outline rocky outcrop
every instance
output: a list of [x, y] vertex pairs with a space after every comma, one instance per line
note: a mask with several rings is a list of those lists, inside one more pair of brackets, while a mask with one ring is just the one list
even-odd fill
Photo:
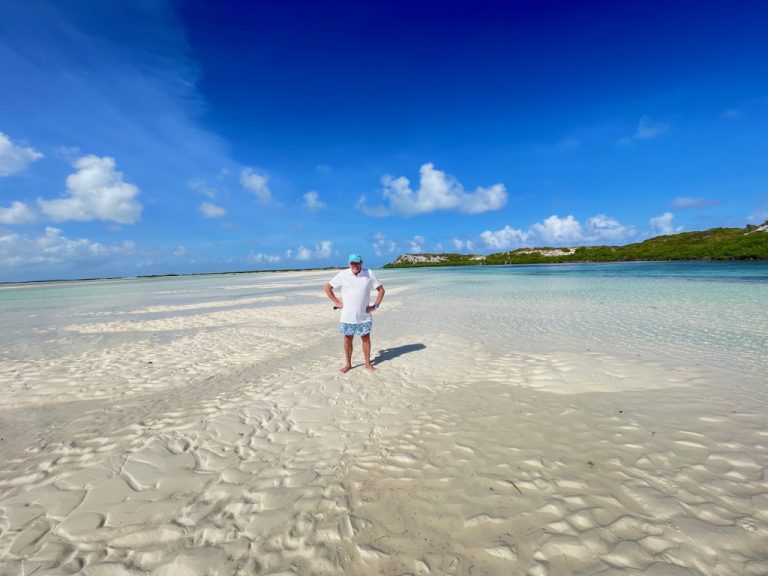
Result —
[[440, 255], [405, 254], [404, 254], [397, 257], [393, 263], [394, 264], [435, 264], [448, 261], [447, 257]]

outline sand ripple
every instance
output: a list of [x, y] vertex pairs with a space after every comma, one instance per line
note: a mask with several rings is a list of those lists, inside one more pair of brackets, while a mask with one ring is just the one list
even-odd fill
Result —
[[[479, 335], [461, 329], [463, 313], [443, 310], [443, 330], [434, 330], [432, 316], [395, 293], [379, 317], [373, 345], [380, 358], [376, 375], [357, 368], [345, 375], [339, 374], [339, 341], [326, 303], [245, 307], [237, 310], [152, 309], [163, 317], [133, 323], [101, 318], [69, 328], [72, 333], [122, 331], [133, 334], [125, 344], [58, 357], [0, 364], [5, 385], [0, 396], [0, 574], [457, 574], [696, 574], [768, 574], [768, 413], [757, 383], [745, 377], [723, 386], [726, 372], [606, 350], [532, 352], [507, 345], [491, 351]], [[150, 337], [157, 330], [168, 332], [162, 339]]]

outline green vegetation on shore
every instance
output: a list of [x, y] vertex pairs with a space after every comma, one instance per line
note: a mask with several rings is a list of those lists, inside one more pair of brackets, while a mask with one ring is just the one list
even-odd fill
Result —
[[403, 254], [383, 268], [518, 264], [587, 262], [699, 260], [768, 260], [768, 220], [763, 225], [740, 228], [719, 228], [654, 237], [642, 242], [620, 246], [588, 246], [572, 248], [525, 248], [486, 255], [438, 254]]

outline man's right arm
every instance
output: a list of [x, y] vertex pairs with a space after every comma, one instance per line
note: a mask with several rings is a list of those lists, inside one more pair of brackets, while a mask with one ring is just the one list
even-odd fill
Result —
[[335, 306], [339, 308], [343, 308], [343, 302], [337, 298], [334, 292], [333, 287], [330, 283], [326, 283], [325, 288], [325, 292], [328, 297], [334, 302]]

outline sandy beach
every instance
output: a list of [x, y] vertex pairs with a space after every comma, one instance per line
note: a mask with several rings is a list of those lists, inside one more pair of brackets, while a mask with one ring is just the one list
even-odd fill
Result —
[[[765, 387], [765, 349], [737, 316], [759, 325], [766, 313], [730, 296], [732, 325], [718, 331], [714, 303], [679, 296], [674, 285], [632, 300], [583, 300], [582, 292], [544, 283], [526, 299], [500, 299], [467, 281], [457, 293], [446, 294], [440, 277], [418, 280], [405, 272], [381, 271], [388, 297], [376, 315], [373, 342], [375, 373], [364, 371], [358, 341], [352, 370], [344, 375], [336, 314], [322, 292], [328, 271], [221, 277], [204, 298], [164, 299], [160, 292], [195, 286], [193, 280], [155, 282], [156, 301], [77, 311], [48, 326], [42, 321], [29, 330], [37, 336], [4, 347], [0, 370], [0, 574], [173, 575], [297, 574], [530, 575], [609, 574], [755, 576], [768, 574], [768, 392]], [[684, 327], [666, 326], [672, 310], [687, 320]]]

